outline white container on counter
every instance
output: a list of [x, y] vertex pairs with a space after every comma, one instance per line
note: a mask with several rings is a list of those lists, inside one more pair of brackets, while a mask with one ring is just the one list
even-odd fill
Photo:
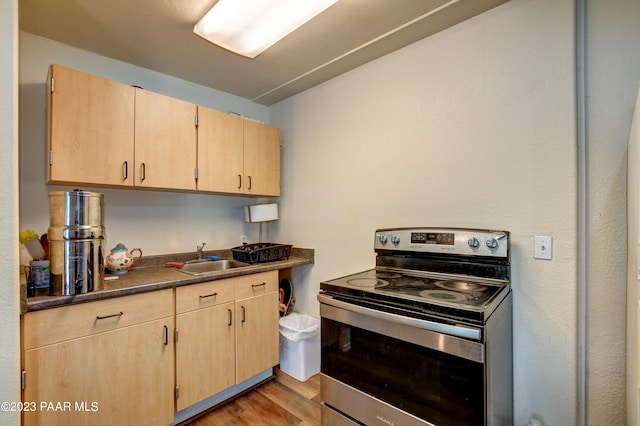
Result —
[[50, 265], [48, 259], [43, 261], [30, 261], [31, 273], [34, 280], [34, 284], [36, 289], [48, 289], [50, 284]]

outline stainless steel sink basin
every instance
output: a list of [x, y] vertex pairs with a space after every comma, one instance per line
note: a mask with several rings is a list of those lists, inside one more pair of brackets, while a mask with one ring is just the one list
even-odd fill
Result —
[[188, 263], [178, 270], [191, 275], [203, 275], [224, 270], [246, 266], [249, 266], [249, 264], [233, 260], [217, 260], [213, 261], [208, 261], [193, 263]]

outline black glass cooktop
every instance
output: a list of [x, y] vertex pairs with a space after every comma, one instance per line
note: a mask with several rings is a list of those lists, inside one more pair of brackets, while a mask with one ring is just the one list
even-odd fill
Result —
[[428, 314], [442, 315], [451, 318], [460, 318], [483, 322], [491, 313], [509, 291], [509, 286], [507, 282], [495, 280], [485, 280], [462, 277], [413, 275], [409, 272], [381, 271], [373, 269], [367, 271], [328, 281], [322, 282], [319, 288], [326, 292], [347, 296], [351, 301], [359, 299], [363, 301], [370, 300], [378, 304], [383, 303]]

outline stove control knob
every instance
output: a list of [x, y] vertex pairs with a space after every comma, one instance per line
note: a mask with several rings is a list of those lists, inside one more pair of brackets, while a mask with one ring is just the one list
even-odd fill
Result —
[[480, 242], [479, 241], [476, 237], [473, 237], [468, 240], [468, 245], [472, 248], [477, 248], [480, 246]]
[[486, 245], [489, 249], [493, 250], [497, 248], [498, 248], [499, 243], [498, 242], [495, 238], [492, 238], [486, 241]]
[[379, 236], [379, 239], [380, 243], [385, 244], [387, 243], [388, 239], [387, 235], [385, 235], [383, 234]]
[[393, 235], [391, 239], [391, 242], [396, 245], [400, 243], [400, 236], [398, 235]]

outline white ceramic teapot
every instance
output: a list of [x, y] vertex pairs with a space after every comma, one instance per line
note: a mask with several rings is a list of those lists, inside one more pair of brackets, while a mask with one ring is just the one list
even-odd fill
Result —
[[[141, 248], [127, 249], [123, 243], [118, 243], [105, 258], [106, 268], [113, 274], [121, 274], [126, 273], [128, 269], [132, 267], [142, 256]], [[133, 253], [137, 251], [139, 256], [134, 258]]]

